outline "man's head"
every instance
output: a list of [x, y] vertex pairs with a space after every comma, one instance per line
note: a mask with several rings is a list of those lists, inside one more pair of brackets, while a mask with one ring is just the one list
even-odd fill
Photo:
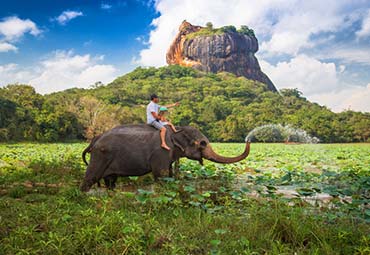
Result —
[[152, 101], [156, 103], [160, 102], [159, 101], [159, 99], [157, 95], [155, 94], [153, 94], [150, 96], [151, 100]]

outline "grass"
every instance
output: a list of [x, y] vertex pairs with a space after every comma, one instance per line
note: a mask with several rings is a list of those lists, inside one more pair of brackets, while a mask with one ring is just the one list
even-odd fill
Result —
[[[0, 254], [295, 254], [370, 254], [369, 167], [370, 144], [291, 145], [277, 144], [252, 144], [250, 156], [244, 162], [226, 166], [208, 162], [204, 167], [190, 160], [182, 160], [180, 179], [165, 178], [159, 183], [155, 183], [150, 176], [135, 178], [120, 178], [116, 192], [94, 189], [90, 194], [80, 193], [78, 186], [85, 171], [80, 155], [86, 143], [70, 144], [0, 144]], [[244, 149], [242, 144], [214, 144], [215, 151], [231, 156], [239, 153]], [[331, 193], [332, 200], [326, 205], [308, 203], [305, 199], [321, 193]], [[286, 186], [294, 187], [298, 195], [290, 199], [278, 194], [279, 189]], [[351, 198], [348, 202], [342, 198]]]

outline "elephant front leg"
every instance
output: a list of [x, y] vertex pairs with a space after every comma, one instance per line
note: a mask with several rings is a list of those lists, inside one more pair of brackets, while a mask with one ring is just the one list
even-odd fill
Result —
[[170, 170], [168, 166], [166, 167], [153, 168], [152, 172], [153, 174], [154, 180], [156, 181], [160, 180], [158, 179], [164, 176], [170, 175]]
[[174, 174], [175, 178], [178, 178], [179, 176], [179, 168], [180, 164], [179, 163], [179, 159], [177, 159], [176, 161], [175, 159], [174, 166]]
[[156, 181], [163, 176], [167, 176], [171, 174], [170, 163], [169, 159], [167, 162], [166, 160], [162, 161], [159, 159], [153, 159], [151, 163], [151, 168], [155, 181]]
[[149, 161], [150, 163], [150, 169], [152, 172], [155, 180], [157, 181], [160, 177], [169, 175], [171, 162], [172, 162], [171, 157], [172, 156], [171, 152], [166, 151], [161, 148], [157, 149], [152, 154]]
[[169, 177], [173, 177], [178, 178], [179, 176], [179, 159], [176, 160], [170, 164], [169, 171]]
[[169, 177], [173, 177], [174, 175], [173, 166], [174, 165], [170, 164], [169, 169]]

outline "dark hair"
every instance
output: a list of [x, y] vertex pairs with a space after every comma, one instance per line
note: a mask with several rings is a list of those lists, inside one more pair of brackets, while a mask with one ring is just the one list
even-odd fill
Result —
[[152, 101], [154, 98], [158, 98], [159, 97], [155, 94], [152, 94], [150, 97]]

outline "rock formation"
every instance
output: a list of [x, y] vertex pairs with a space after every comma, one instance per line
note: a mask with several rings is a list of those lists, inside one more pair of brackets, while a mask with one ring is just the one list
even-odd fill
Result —
[[189, 66], [202, 71], [215, 73], [224, 71], [232, 73], [238, 76], [243, 76], [247, 78], [265, 83], [271, 91], [277, 91], [270, 79], [262, 72], [257, 59], [254, 54], [258, 51], [258, 41], [254, 35], [248, 35], [236, 32], [208, 33], [191, 36], [189, 34], [197, 32], [205, 28], [198, 26], [194, 26], [188, 22], [183, 21], [179, 28], [179, 32], [172, 43], [166, 55], [166, 60], [169, 65], [176, 64], [184, 66]]

